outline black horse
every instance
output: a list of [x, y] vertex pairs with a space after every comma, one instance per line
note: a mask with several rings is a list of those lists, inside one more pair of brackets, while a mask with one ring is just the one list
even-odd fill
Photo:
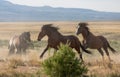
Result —
[[83, 48], [81, 49], [87, 53], [91, 54], [91, 52], [87, 50], [85, 50], [83, 46], [81, 44], [79, 40], [76, 36], [71, 35], [67, 36], [63, 36], [62, 34], [58, 32], [58, 28], [57, 27], [53, 27], [52, 24], [45, 24], [47, 25], [43, 25], [42, 29], [41, 27], [41, 32], [39, 33], [38, 40], [39, 42], [46, 34], [48, 37], [48, 45], [47, 46], [40, 56], [40, 58], [42, 58], [44, 54], [48, 49], [50, 46], [50, 48], [54, 48], [54, 49], [58, 50], [58, 45], [59, 47], [60, 43], [66, 44], [67, 43], [71, 44], [69, 45], [71, 48], [75, 48], [75, 50], [80, 54], [80, 58], [83, 62], [82, 53], [80, 51], [80, 47]]

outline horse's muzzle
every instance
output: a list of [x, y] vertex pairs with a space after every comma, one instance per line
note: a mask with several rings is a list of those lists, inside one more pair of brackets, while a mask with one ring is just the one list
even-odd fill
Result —
[[74, 34], [79, 35], [78, 31], [77, 33]]
[[39, 41], [41, 41], [41, 39], [36, 39]]

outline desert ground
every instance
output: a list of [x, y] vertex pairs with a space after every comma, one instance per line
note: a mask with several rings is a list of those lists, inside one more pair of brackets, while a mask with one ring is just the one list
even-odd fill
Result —
[[[47, 36], [45, 36], [42, 40], [41, 42], [37, 41], [37, 38], [42, 26], [45, 24], [52, 24], [57, 27], [59, 27], [59, 32], [64, 35], [75, 35], [77, 24], [80, 22], [64, 22], [60, 21], [62, 22], [0, 22], [0, 77], [2, 77], [1, 73], [2, 74], [10, 74], [11, 72], [28, 73], [35, 73], [39, 71], [40, 73], [40, 77], [48, 77], [42, 72], [42, 68], [41, 64], [44, 60], [45, 59], [50, 58], [48, 57], [53, 55], [52, 49], [51, 52], [46, 52], [42, 59], [39, 58], [40, 53], [43, 51], [47, 44]], [[93, 54], [91, 55], [84, 53], [83, 52], [83, 57], [88, 68], [89, 69], [88, 74], [89, 76], [94, 77], [116, 77], [118, 74], [120, 77], [120, 22], [118, 21], [114, 22], [110, 22], [88, 22], [89, 24], [88, 28], [89, 27], [91, 32], [96, 35], [102, 35], [107, 38], [110, 43], [110, 45], [118, 52], [114, 54], [110, 51], [110, 56], [113, 61], [110, 64], [106, 55], [105, 53], [105, 62], [103, 63], [101, 56], [98, 51], [90, 49], [91, 50]], [[23, 32], [25, 32], [28, 31], [31, 33], [31, 37], [32, 41], [33, 42], [35, 47], [34, 48], [30, 48], [26, 51], [28, 52], [27, 55], [16, 55], [8, 56], [8, 50], [9, 52], [8, 46], [10, 38], [15, 35], [19, 35]], [[82, 40], [82, 36], [80, 35], [76, 37], [78, 37], [81, 42]], [[114, 76], [109, 76], [109, 75], [113, 75]], [[76, 52], [76, 56], [78, 55]]]

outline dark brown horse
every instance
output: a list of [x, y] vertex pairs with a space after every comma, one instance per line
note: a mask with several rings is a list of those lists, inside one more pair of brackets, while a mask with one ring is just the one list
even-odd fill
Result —
[[48, 37], [48, 45], [47, 46], [40, 56], [40, 58], [42, 58], [44, 54], [48, 49], [49, 48], [53, 48], [57, 50], [58, 50], [58, 45], [59, 47], [60, 43], [66, 44], [68, 42], [69, 43], [71, 48], [75, 48], [75, 49], [79, 54], [82, 61], [83, 61], [82, 57], [82, 53], [80, 51], [80, 47], [83, 48], [81, 49], [87, 53], [91, 54], [91, 52], [87, 50], [85, 50], [83, 46], [81, 44], [78, 38], [77, 37], [72, 35], [68, 36], [64, 36], [58, 32], [58, 28], [57, 27], [53, 27], [52, 24], [45, 24], [47, 25], [43, 25], [42, 29], [41, 27], [41, 32], [40, 32], [38, 37], [38, 41], [42, 41], [41, 40], [46, 34]]
[[86, 50], [86, 48], [97, 49], [102, 56], [104, 62], [104, 54], [102, 48], [105, 50], [106, 54], [108, 57], [110, 61], [111, 61], [108, 50], [108, 47], [114, 54], [116, 52], [110, 45], [105, 37], [101, 36], [96, 36], [92, 33], [90, 31], [88, 27], [86, 26], [89, 24], [85, 23], [79, 23], [78, 26], [78, 28], [76, 32], [77, 35], [81, 33], [83, 37], [84, 41], [83, 39], [83, 45]]

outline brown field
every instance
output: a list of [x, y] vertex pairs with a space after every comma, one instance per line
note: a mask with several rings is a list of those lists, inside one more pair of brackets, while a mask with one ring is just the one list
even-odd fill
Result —
[[[55, 26], [60, 28], [59, 31], [64, 35], [71, 35], [69, 34], [75, 35], [76, 27], [79, 22], [0, 22], [0, 72], [3, 73], [7, 73], [12, 71], [23, 72], [27, 72], [31, 73], [32, 72], [36, 72], [36, 71], [41, 69], [41, 63], [44, 59], [50, 57], [48, 56], [53, 54], [49, 53], [51, 54], [47, 53], [45, 54], [43, 59], [39, 59], [39, 56], [40, 54], [43, 50], [47, 44], [46, 43], [47, 37], [44, 37], [42, 40], [43, 42], [39, 42], [39, 44], [42, 46], [38, 47], [35, 47], [35, 49], [30, 49], [28, 50], [29, 52], [27, 56], [23, 55], [24, 56], [15, 55], [8, 57], [8, 44], [8, 40], [14, 35], [18, 35], [25, 31], [30, 31], [31, 35], [31, 39], [34, 41], [38, 41], [36, 40], [42, 26], [44, 24], [52, 23]], [[106, 37], [110, 42], [111, 46], [117, 50], [119, 52], [115, 54], [112, 54], [110, 51], [110, 55], [113, 60], [113, 62], [112, 63], [108, 63], [107, 57], [105, 56], [106, 59], [105, 66], [102, 61], [101, 56], [96, 50], [91, 50], [93, 51], [93, 55], [83, 54], [84, 60], [85, 60], [85, 64], [88, 66], [89, 70], [88, 74], [91, 75], [95, 75], [98, 77], [107, 77], [108, 74], [112, 74], [115, 73], [119, 74], [120, 72], [120, 54], [119, 56], [120, 48], [120, 22], [87, 22], [89, 23], [89, 27], [92, 32], [96, 35], [102, 35]], [[82, 42], [82, 39], [81, 35], [78, 35], [79, 38]], [[41, 77], [48, 77], [43, 74], [41, 74]], [[4, 42], [6, 43], [4, 44], [3, 44]], [[15, 64], [18, 63], [17, 65]], [[44, 42], [45, 41], [45, 44]]]

